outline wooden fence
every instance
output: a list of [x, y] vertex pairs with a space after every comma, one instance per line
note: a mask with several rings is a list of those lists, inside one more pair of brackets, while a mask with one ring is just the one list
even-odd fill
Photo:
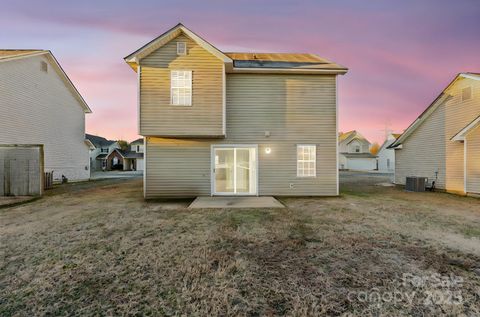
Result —
[[43, 157], [43, 145], [0, 145], [0, 196], [37, 196], [43, 194], [44, 182], [44, 177], [43, 170], [44, 166]]
[[44, 189], [47, 190], [53, 188], [53, 171], [49, 172], [45, 172], [44, 181]]

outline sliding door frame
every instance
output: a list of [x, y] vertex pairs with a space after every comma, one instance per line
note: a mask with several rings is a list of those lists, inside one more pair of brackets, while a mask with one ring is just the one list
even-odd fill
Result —
[[[211, 178], [210, 176], [211, 184], [211, 196], [258, 196], [259, 190], [259, 168], [258, 170], [259, 165], [259, 161], [258, 144], [211, 144], [211, 154], [210, 158], [211, 162]], [[246, 149], [254, 148], [255, 152], [255, 180], [252, 181], [255, 182], [255, 193], [215, 193], [215, 149], [221, 148]], [[234, 164], [234, 171], [237, 168]]]

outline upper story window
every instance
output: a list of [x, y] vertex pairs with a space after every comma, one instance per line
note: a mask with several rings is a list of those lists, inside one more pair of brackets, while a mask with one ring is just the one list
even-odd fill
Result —
[[358, 153], [360, 152], [360, 147], [361, 146], [357, 145], [355, 147], [355, 152]]
[[187, 47], [186, 42], [177, 42], [177, 55], [186, 55], [187, 53]]
[[192, 106], [192, 71], [171, 71], [171, 105]]
[[472, 87], [466, 87], [462, 89], [462, 101], [464, 101], [468, 100], [472, 98]]
[[101, 148], [101, 153], [108, 153], [108, 148]]
[[297, 177], [316, 177], [316, 145], [297, 145]]
[[140, 145], [137, 145], [136, 148], [136, 152], [140, 152]]

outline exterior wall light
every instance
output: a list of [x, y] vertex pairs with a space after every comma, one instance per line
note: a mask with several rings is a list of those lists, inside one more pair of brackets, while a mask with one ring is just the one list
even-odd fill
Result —
[[269, 147], [265, 148], [265, 152], [266, 154], [270, 154], [271, 153], [271, 149], [272, 148]]

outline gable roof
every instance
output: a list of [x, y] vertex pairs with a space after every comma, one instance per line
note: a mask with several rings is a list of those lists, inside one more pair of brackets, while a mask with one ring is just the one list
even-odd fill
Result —
[[137, 158], [143, 158], [143, 153], [140, 153], [128, 150], [116, 149], [109, 154], [111, 155], [111, 154], [116, 151], [118, 153], [122, 156], [122, 158], [130, 159]]
[[365, 137], [355, 130], [354, 130], [344, 133], [340, 133], [339, 136], [339, 143], [345, 142], [348, 144], [354, 140], [358, 140], [362, 142], [370, 144], [370, 143]]
[[351, 131], [345, 132], [346, 133], [340, 132], [339, 135], [339, 142], [342, 142], [343, 141], [354, 134], [355, 133], [357, 132], [354, 130]]
[[396, 139], [394, 143], [387, 148], [395, 148], [399, 146], [420, 126], [437, 108], [451, 97], [448, 93], [449, 88], [453, 86], [459, 79], [463, 78], [475, 80], [480, 80], [480, 74], [468, 72], [464, 73], [459, 73], [448, 85], [431, 104], [427, 107], [409, 127]]
[[453, 141], [463, 141], [465, 140], [465, 136], [475, 129], [480, 126], [480, 116], [478, 116], [471, 122], [467, 125], [450, 139]]
[[392, 144], [402, 135], [399, 133], [390, 133], [389, 136], [390, 134], [393, 138], [394, 139], [387, 137], [387, 138], [382, 144], [379, 149], [378, 152], [379, 154], [381, 150], [387, 149], [392, 149], [388, 147]]
[[218, 49], [187, 28], [181, 23], [178, 24], [143, 46], [127, 56], [123, 59], [136, 71], [136, 66], [141, 59], [172, 40], [182, 33], [189, 37], [199, 45], [206, 50], [223, 61], [225, 63], [232, 63], [231, 59]]
[[144, 143], [144, 139], [143, 138], [139, 138], [135, 140], [130, 143], [131, 144], [142, 143], [143, 144]]
[[117, 141], [107, 140], [106, 138], [90, 134], [86, 134], [86, 139], [87, 139], [96, 147], [104, 147], [109, 146]]
[[[394, 142], [395, 142], [396, 138], [394, 139], [386, 139], [380, 147], [377, 153], [377, 154], [381, 152], [381, 151], [385, 149], [389, 149], [390, 145]], [[392, 135], [394, 135], [393, 133]]]
[[123, 59], [136, 71], [140, 60], [172, 40], [183, 33], [209, 52], [223, 61], [227, 72], [292, 72], [313, 73], [317, 72], [332, 74], [345, 74], [349, 69], [313, 54], [295, 53], [244, 53], [232, 52], [224, 53], [180, 23], [175, 26], [135, 51]]
[[0, 62], [8, 62], [24, 58], [27, 58], [35, 56], [44, 55], [49, 61], [53, 66], [56, 72], [60, 77], [66, 86], [71, 92], [80, 105], [84, 110], [85, 113], [92, 113], [92, 112], [88, 105], [74, 85], [68, 76], [60, 65], [52, 53], [48, 50], [43, 50], [29, 49], [25, 50], [19, 49], [0, 49]]

